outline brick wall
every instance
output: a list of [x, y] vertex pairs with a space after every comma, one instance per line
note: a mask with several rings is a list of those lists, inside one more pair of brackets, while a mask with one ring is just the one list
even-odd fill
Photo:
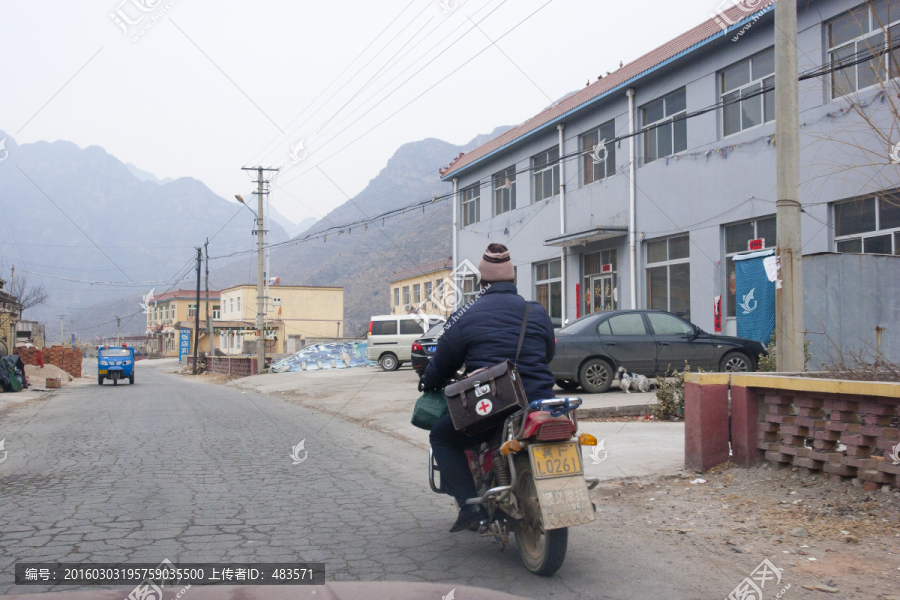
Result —
[[16, 350], [25, 365], [38, 365], [37, 355], [40, 351], [44, 364], [51, 364], [60, 368], [74, 377], [81, 377], [82, 358], [82, 354], [81, 350], [74, 348], [59, 346], [51, 346], [53, 347], [40, 349], [36, 348], [17, 348]]
[[[246, 357], [207, 357], [207, 371], [217, 373], [229, 375], [233, 377], [244, 377], [257, 374], [257, 359]], [[193, 367], [193, 357], [186, 357], [186, 364], [189, 369]]]

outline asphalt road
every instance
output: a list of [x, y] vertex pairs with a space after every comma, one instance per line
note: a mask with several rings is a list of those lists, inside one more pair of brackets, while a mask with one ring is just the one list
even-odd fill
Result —
[[[484, 587], [532, 598], [722, 598], [746, 575], [743, 570], [687, 548], [672, 552], [662, 536], [635, 535], [620, 508], [600, 507], [596, 523], [570, 530], [568, 557], [561, 571], [551, 579], [533, 576], [522, 567], [514, 542], [504, 550], [471, 532], [446, 533], [456, 514], [453, 501], [428, 490], [425, 467], [427, 456], [418, 446], [308, 408], [230, 386], [213, 385], [165, 372], [173, 369], [138, 363], [136, 385], [72, 385], [43, 400], [28, 401], [0, 412], [0, 439], [6, 438], [7, 460], [0, 464], [0, 594], [45, 591], [13, 585], [13, 563], [28, 561], [93, 562], [286, 562], [297, 561], [324, 562], [331, 581], [405, 580], [434, 582]], [[289, 453], [303, 439], [307, 458], [295, 465]], [[346, 401], [365, 403], [364, 387]]]

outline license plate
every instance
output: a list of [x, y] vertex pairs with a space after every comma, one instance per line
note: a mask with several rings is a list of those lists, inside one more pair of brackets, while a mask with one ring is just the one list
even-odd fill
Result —
[[428, 352], [435, 352], [436, 350], [436, 346], [428, 346], [427, 349]]
[[580, 453], [577, 444], [573, 442], [545, 444], [533, 444], [528, 446], [535, 478], [538, 479], [568, 476], [583, 474], [583, 470]]
[[99, 375], [103, 375], [107, 374], [107, 370], [103, 369], [101, 370], [99, 370], [98, 373]]

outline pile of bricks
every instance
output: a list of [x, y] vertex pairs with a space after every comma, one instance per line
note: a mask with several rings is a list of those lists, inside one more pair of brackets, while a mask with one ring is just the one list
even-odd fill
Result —
[[765, 416], [757, 426], [757, 448], [763, 452], [766, 460], [826, 473], [837, 479], [854, 479], [866, 489], [875, 490], [885, 483], [900, 487], [900, 464], [895, 464], [891, 455], [895, 448], [900, 449], [900, 430], [896, 426], [900, 408], [894, 399], [886, 399], [880, 403], [878, 398], [866, 396], [830, 396], [825, 395], [764, 393]]
[[50, 348], [17, 348], [20, 357], [24, 364], [29, 365], [38, 365], [37, 356], [40, 351], [43, 364], [51, 364], [58, 367], [69, 374], [74, 377], [81, 377], [82, 355], [81, 349], [59, 346], [53, 346]]

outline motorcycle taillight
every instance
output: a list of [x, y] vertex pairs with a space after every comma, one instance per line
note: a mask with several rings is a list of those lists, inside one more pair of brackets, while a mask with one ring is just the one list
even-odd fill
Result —
[[568, 440], [575, 434], [575, 426], [573, 422], [567, 419], [560, 419], [548, 421], [540, 425], [536, 433], [536, 439], [539, 441], [551, 441]]

